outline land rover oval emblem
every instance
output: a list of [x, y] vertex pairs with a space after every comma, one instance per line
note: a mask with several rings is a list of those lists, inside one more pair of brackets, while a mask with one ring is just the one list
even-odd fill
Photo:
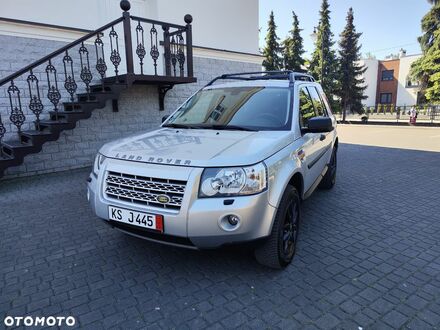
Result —
[[169, 197], [166, 195], [160, 195], [156, 197], [156, 200], [161, 203], [164, 204], [166, 204], [170, 202], [170, 197]]

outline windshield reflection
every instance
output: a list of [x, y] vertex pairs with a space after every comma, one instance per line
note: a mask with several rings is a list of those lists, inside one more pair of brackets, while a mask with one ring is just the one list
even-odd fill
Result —
[[290, 90], [286, 88], [268, 87], [231, 87], [229, 88], [219, 88], [204, 90], [200, 91], [190, 99], [166, 122], [165, 127], [222, 129], [251, 130], [277, 130], [288, 129], [290, 102]]

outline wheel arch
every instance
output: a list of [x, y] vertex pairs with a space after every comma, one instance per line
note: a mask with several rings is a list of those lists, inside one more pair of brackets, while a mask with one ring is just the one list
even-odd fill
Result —
[[291, 185], [295, 187], [299, 194], [301, 200], [303, 198], [304, 190], [304, 182], [303, 175], [299, 172], [295, 172], [290, 179], [288, 183], [288, 185]]

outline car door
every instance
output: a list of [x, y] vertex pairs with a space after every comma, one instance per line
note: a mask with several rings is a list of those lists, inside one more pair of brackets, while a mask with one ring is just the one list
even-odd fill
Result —
[[308, 89], [310, 85], [306, 84], [301, 84], [298, 89], [299, 107], [299, 125], [301, 129], [302, 150], [300, 150], [302, 161], [305, 166], [304, 179], [304, 191], [307, 192], [312, 186], [321, 173], [322, 169], [319, 169], [315, 162], [318, 159], [321, 145], [319, 139], [320, 135], [315, 133], [310, 133], [306, 131], [308, 123], [308, 120], [317, 116], [314, 103]]
[[[314, 140], [316, 152], [312, 161], [311, 165], [316, 168], [315, 173], [321, 174], [325, 167], [328, 163], [331, 155], [332, 140], [333, 132], [327, 132], [325, 133], [315, 133], [315, 140]], [[329, 113], [321, 97], [320, 92], [316, 86], [308, 86], [307, 88], [311, 97], [315, 110], [317, 116], [324, 117], [329, 117]]]

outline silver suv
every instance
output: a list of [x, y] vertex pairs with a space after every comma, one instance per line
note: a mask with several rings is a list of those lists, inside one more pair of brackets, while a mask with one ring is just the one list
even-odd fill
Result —
[[152, 241], [189, 248], [208, 249], [236, 243], [254, 242], [256, 260], [272, 268], [282, 268], [290, 263], [295, 253], [300, 219], [300, 203], [318, 187], [329, 189], [335, 185], [338, 141], [335, 119], [320, 85], [309, 75], [287, 71], [231, 74], [218, 77], [192, 96], [156, 129], [109, 143], [103, 146], [96, 158], [93, 170], [88, 181], [88, 198], [95, 213], [108, 224], [126, 233]]

